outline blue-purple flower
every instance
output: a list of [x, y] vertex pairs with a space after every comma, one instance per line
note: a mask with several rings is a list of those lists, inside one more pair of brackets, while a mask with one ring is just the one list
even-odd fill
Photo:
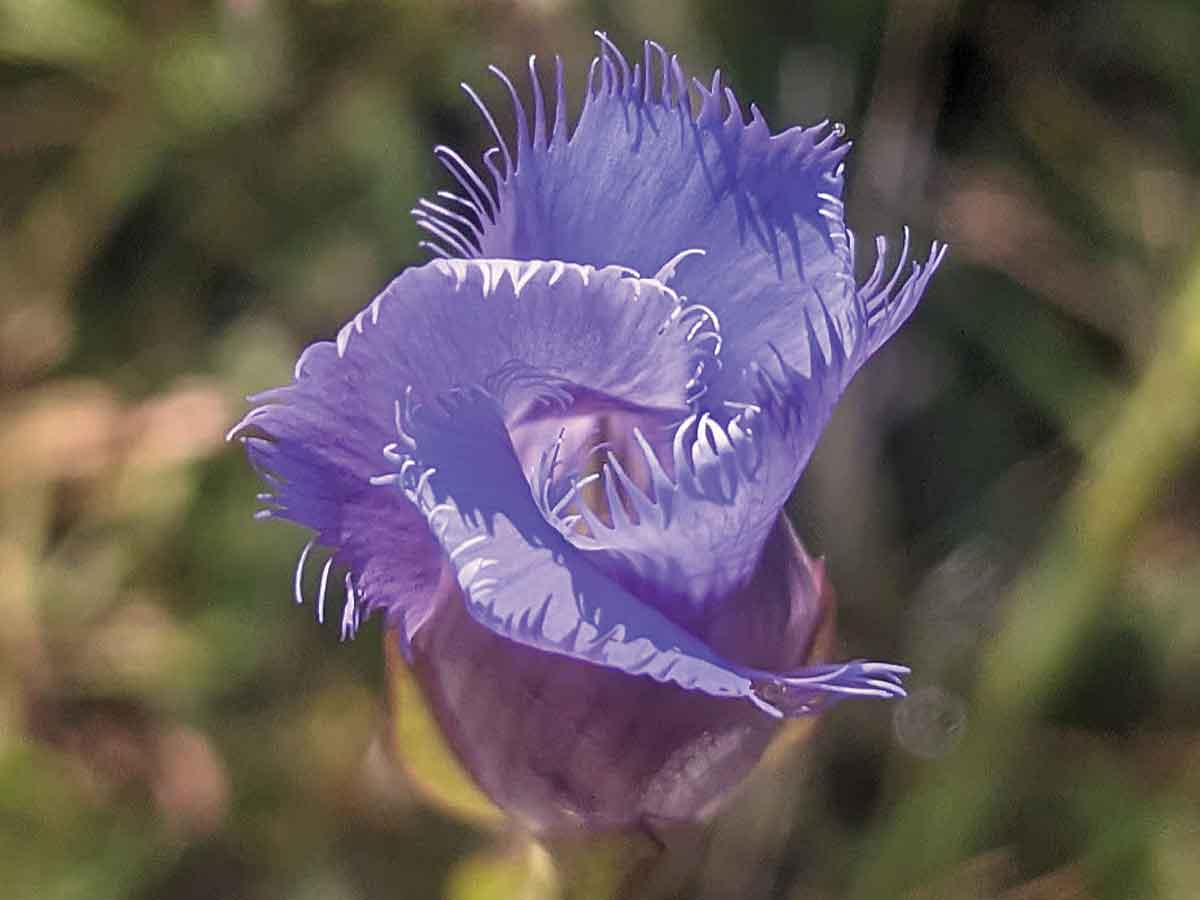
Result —
[[[854, 238], [843, 220], [843, 128], [825, 124], [773, 134], [753, 104], [748, 116], [717, 73], [708, 87], [685, 76], [676, 58], [651, 41], [633, 66], [602, 36], [577, 123], [568, 125], [561, 60], [556, 64], [552, 111], [531, 58], [532, 110], [498, 68], [515, 108], [516, 139], [506, 141], [486, 107], [468, 87], [498, 141], [477, 172], [449, 147], [434, 150], [458, 184], [413, 211], [437, 259], [401, 274], [329, 342], [313, 344], [299, 357], [292, 384], [263, 393], [234, 432], [271, 488], [266, 516], [289, 519], [313, 531], [296, 571], [296, 599], [311, 548], [327, 548], [319, 605], [332, 571], [344, 572], [343, 633], [378, 611], [421, 678], [451, 743], [484, 788], [506, 808], [541, 827], [572, 818], [611, 824], [693, 816], [745, 773], [779, 718], [809, 715], [847, 697], [899, 697], [904, 667], [874, 661], [811, 665], [815, 635], [827, 616], [820, 568], [806, 557], [780, 514], [840, 394], [858, 369], [910, 315], [945, 252], [936, 242], [924, 264], [908, 263], [908, 235], [893, 274], [885, 274], [883, 239], [871, 274], [857, 282]], [[635, 761], [613, 776], [616, 758]]]

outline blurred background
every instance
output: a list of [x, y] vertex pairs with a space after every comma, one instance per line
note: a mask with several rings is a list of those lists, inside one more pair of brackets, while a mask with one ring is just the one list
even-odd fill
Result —
[[1200, 16], [1195, 0], [841, 0], [837, 3], [601, 0], [208, 0], [0, 0], [0, 895], [17, 900], [245, 898], [510, 900], [535, 894], [488, 870], [490, 838], [425, 806], [388, 764], [382, 655], [377, 625], [348, 645], [289, 601], [300, 530], [251, 522], [257, 484], [238, 450], [221, 440], [250, 392], [287, 381], [300, 348], [332, 333], [400, 269], [424, 260], [408, 209], [448, 181], [430, 151], [445, 142], [474, 160], [491, 141], [457, 82], [469, 80], [507, 116], [487, 63], [519, 73], [528, 53], [564, 55], [576, 105], [599, 27], [629, 54], [648, 36], [677, 51], [692, 75], [722, 68], [744, 101], [755, 100], [775, 128], [836, 118], [857, 142], [848, 166], [849, 218], [861, 239], [911, 223], [921, 243], [938, 236], [954, 248], [913, 320], [852, 386], [789, 508], [814, 553], [824, 554], [842, 599], [841, 641], [855, 655], [902, 659], [914, 666], [913, 695], [901, 705], [847, 704], [828, 717], [815, 741], [751, 783], [714, 827], [682, 897], [796, 900], [881, 897], [1028, 900], [1200, 897]]

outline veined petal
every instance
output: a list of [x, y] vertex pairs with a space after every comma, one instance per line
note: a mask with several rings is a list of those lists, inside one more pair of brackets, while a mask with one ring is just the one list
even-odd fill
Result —
[[[457, 582], [449, 572], [440, 587], [448, 595], [416, 640], [413, 670], [452, 747], [484, 790], [533, 833], [576, 828], [580, 822], [607, 829], [701, 819], [757, 762], [779, 723], [752, 706], [641, 678], [515, 643], [478, 624], [469, 614]], [[832, 599], [819, 565], [808, 558], [783, 519], [758, 572], [744, 592], [745, 601], [704, 631], [705, 642], [725, 655], [760, 667], [785, 670], [823, 659], [832, 635]]]
[[713, 351], [705, 343], [690, 339], [690, 324], [674, 315], [681, 301], [669, 287], [618, 268], [598, 269], [566, 263], [488, 260], [440, 260], [402, 274], [340, 331], [336, 341], [314, 344], [299, 358], [293, 383], [253, 397], [258, 406], [230, 433], [245, 442], [251, 459], [274, 489], [268, 515], [289, 519], [316, 531], [315, 542], [336, 550], [335, 560], [351, 569], [350, 600], [342, 624], [351, 633], [364, 613], [381, 608], [404, 621], [402, 631], [410, 636], [429, 613], [427, 603], [440, 571], [442, 555], [422, 517], [399, 491], [383, 491], [371, 482], [412, 445], [403, 425], [411, 408], [460, 386], [481, 385], [501, 400], [510, 421], [534, 418], [568, 406], [640, 409], [678, 416], [686, 412], [687, 385]]
[[324, 621], [327, 586], [333, 564], [351, 572], [341, 619], [344, 635], [352, 634], [359, 621], [378, 609], [388, 614], [389, 624], [405, 636], [414, 632], [431, 612], [432, 597], [442, 568], [442, 554], [421, 515], [401, 496], [374, 488], [369, 479], [380, 470], [380, 448], [396, 439], [390, 402], [356, 386], [369, 384], [370, 373], [352, 359], [335, 365], [336, 353], [324, 345], [313, 345], [301, 359], [294, 384], [252, 398], [260, 403], [229, 434], [243, 443], [252, 464], [272, 490], [259, 498], [269, 503], [259, 516], [289, 520], [311, 530], [315, 534], [300, 554], [295, 579], [295, 598], [302, 603], [304, 570], [314, 544], [334, 551], [325, 565], [315, 600], [318, 620]]
[[507, 416], [526, 414], [540, 405], [567, 406], [586, 396], [652, 409], [682, 409], [685, 402], [684, 386], [708, 351], [688, 341], [682, 327], [670, 320], [680, 301], [675, 291], [624, 267], [597, 268], [560, 262], [446, 259], [401, 273], [374, 301], [341, 329], [332, 347], [340, 359], [352, 357], [372, 373], [372, 390], [396, 400], [410, 391], [418, 403], [460, 386], [482, 385], [502, 400]]
[[651, 590], [654, 601], [677, 621], [701, 622], [716, 612], [713, 603], [732, 598], [758, 565], [762, 547], [795, 481], [798, 465], [793, 434], [773, 427], [756, 406], [722, 423], [707, 414], [691, 415], [675, 428], [674, 440], [668, 444], [666, 462], [640, 429], [612, 440], [595, 478], [591, 495], [563, 488], [564, 478], [550, 491], [542, 511], [572, 545], [585, 551], [588, 559], [620, 583]]
[[[406, 473], [397, 480], [406, 495], [425, 515], [452, 563], [472, 617], [496, 633], [535, 648], [720, 697], [747, 699], [771, 715], [803, 715], [847, 696], [897, 697], [904, 668], [877, 663], [851, 663], [778, 674], [735, 664], [605, 575], [545, 520], [523, 474], [509, 438], [498, 401], [480, 388], [449, 393], [429, 406], [415, 410], [410, 425], [415, 447], [399, 467]], [[481, 471], [480, 460], [487, 460], [486, 475]]]
[[[530, 116], [508, 76], [493, 67], [512, 97], [517, 127], [514, 141], [507, 141], [477, 94], [468, 88], [496, 137], [498, 148], [484, 157], [494, 185], [490, 187], [454, 152], [440, 147], [437, 152], [467, 196], [451, 195], [468, 215], [441, 216], [437, 226], [444, 238], [436, 251], [448, 255], [562, 259], [595, 265], [620, 265], [659, 275], [692, 303], [712, 311], [727, 331], [723, 371], [711, 377], [713, 398], [734, 399], [742, 372], [775, 356], [804, 376], [828, 365], [835, 352], [843, 362], [839, 390], [870, 355], [909, 316], [945, 250], [935, 242], [927, 262], [908, 271], [908, 239], [892, 277], [884, 277], [885, 244], [879, 240], [879, 264], [863, 285], [855, 284], [854, 239], [844, 220], [842, 161], [850, 150], [840, 125], [821, 124], [774, 134], [753, 103], [747, 113], [717, 72], [708, 85], [686, 76], [676, 57], [652, 42], [644, 43], [642, 61], [632, 66], [603, 34], [600, 55], [592, 62], [582, 111], [573, 129], [567, 125], [561, 60], [556, 67], [554, 114], [551, 122], [534, 59], [529, 60], [534, 105]], [[439, 215], [428, 206], [420, 213], [424, 223]]]
[[[594, 563], [621, 583], [653, 584], [652, 597], [677, 620], [701, 622], [716, 612], [713, 602], [728, 601], [757, 567], [762, 547], [809, 457], [841, 389], [841, 374], [846, 364], [840, 343], [833, 346], [827, 360], [815, 344], [815, 329], [809, 329], [814, 367], [806, 376], [794, 370], [776, 352], [762, 365], [753, 362], [736, 383], [736, 400], [713, 401], [701, 372], [697, 410], [678, 423], [666, 439], [653, 440], [636, 427], [614, 436], [598, 470], [591, 475], [590, 495], [576, 489], [587, 480], [569, 469], [557, 476], [550, 461], [560, 457], [558, 442], [545, 449], [535, 482], [543, 513], [572, 544], [588, 552]], [[702, 411], [706, 401], [714, 410]]]

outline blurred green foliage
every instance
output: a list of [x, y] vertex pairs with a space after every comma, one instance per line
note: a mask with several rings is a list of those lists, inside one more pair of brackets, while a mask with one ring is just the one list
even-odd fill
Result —
[[790, 507], [814, 552], [825, 554], [842, 599], [842, 638], [853, 654], [903, 657], [915, 667], [914, 697], [895, 708], [839, 707], [810, 746], [751, 783], [691, 858], [688, 898], [1192, 898], [1200, 888], [1200, 277], [1200, 8], [1191, 0], [848, 0], [844, 3], [596, 0], [123, 0], [0, 0], [0, 895], [15, 900], [245, 898], [553, 897], [545, 862], [425, 807], [388, 760], [382, 654], [373, 628], [346, 647], [289, 602], [298, 530], [251, 524], [255, 478], [222, 436], [250, 392], [285, 381], [304, 344], [329, 335], [397, 271], [422, 259], [407, 209], [446, 182], [428, 151], [442, 141], [475, 159], [488, 137], [457, 82], [487, 86], [487, 63], [518, 71], [528, 53], [565, 56], [576, 103], [598, 26], [629, 51], [645, 36], [672, 47], [695, 74], [719, 67], [775, 126], [839, 118], [858, 142], [849, 165], [849, 215], [860, 236], [912, 221], [919, 236], [948, 239], [953, 255], [912, 323], [853, 385]]

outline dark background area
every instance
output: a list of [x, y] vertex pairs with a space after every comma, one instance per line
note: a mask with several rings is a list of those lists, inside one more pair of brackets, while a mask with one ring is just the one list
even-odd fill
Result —
[[1191, 898], [1200, 892], [1200, 251], [1200, 6], [1190, 0], [726, 2], [224, 0], [0, 0], [0, 896], [44, 900], [487, 898], [554, 897], [551, 887], [503, 882], [488, 836], [426, 807], [389, 763], [379, 627], [346, 645], [289, 600], [299, 530], [251, 523], [256, 482], [238, 451], [221, 440], [250, 392], [285, 381], [302, 346], [330, 335], [399, 270], [425, 260], [408, 209], [449, 182], [430, 150], [446, 142], [474, 161], [491, 140], [458, 82], [468, 80], [511, 122], [489, 62], [521, 74], [528, 54], [564, 56], [576, 110], [598, 27], [631, 55], [648, 36], [673, 49], [696, 77], [720, 67], [744, 102], [756, 101], [774, 128], [838, 119], [856, 142], [848, 167], [848, 217], [861, 242], [911, 222], [918, 247], [937, 236], [953, 248], [914, 319], [854, 382], [789, 508], [814, 554], [824, 554], [841, 598], [841, 641], [850, 654], [904, 659], [914, 667], [913, 694], [904, 704], [839, 706], [810, 745], [753, 781], [714, 826], [686, 896], [698, 898]]

